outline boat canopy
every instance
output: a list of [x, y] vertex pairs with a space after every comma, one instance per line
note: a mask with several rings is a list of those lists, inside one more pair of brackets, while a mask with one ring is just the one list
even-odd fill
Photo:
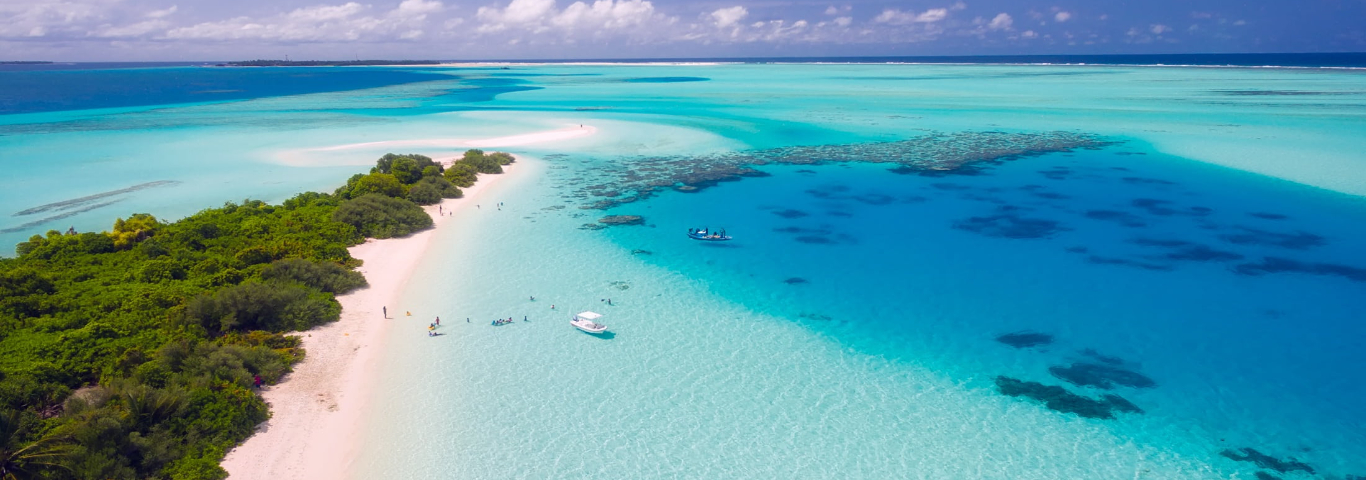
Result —
[[593, 312], [589, 311], [585, 311], [580, 313], [576, 315], [576, 318], [584, 320], [594, 320], [599, 318], [603, 315]]

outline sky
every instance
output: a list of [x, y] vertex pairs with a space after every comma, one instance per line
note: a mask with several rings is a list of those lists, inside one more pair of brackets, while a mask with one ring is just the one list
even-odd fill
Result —
[[188, 2], [184, 0], [0, 0], [0, 60], [105, 61], [213, 61], [259, 59], [532, 59], [952, 55], [1316, 52], [1366, 51], [1366, 0], [1132, 0], [908, 0], [904, 1], [728, 0], [242, 0]]

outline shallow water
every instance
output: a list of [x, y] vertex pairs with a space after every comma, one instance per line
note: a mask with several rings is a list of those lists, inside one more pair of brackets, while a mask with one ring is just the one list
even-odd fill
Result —
[[[722, 66], [568, 66], [434, 71], [452, 78], [345, 92], [259, 98], [241, 102], [0, 116], [0, 149], [7, 159], [60, 157], [68, 174], [56, 177], [48, 164], [22, 163], [0, 199], [13, 212], [159, 180], [178, 181], [99, 199], [123, 201], [49, 223], [104, 229], [116, 212], [147, 211], [174, 218], [201, 206], [249, 196], [277, 201], [302, 188], [331, 188], [385, 149], [309, 152], [310, 148], [384, 140], [491, 137], [589, 123], [600, 133], [560, 144], [509, 149], [528, 156], [518, 177], [493, 186], [482, 206], [442, 233], [399, 309], [415, 313], [393, 328], [355, 476], [417, 478], [806, 478], [1249, 478], [1259, 471], [1289, 478], [1310, 478], [1233, 460], [1220, 452], [1248, 447], [1281, 460], [1298, 459], [1327, 479], [1366, 472], [1362, 310], [1366, 271], [1366, 164], [1354, 140], [1366, 132], [1366, 77], [1354, 72], [1096, 67], [726, 65]], [[913, 165], [985, 151], [992, 130], [1038, 140], [1055, 131], [1098, 135], [1115, 145], [1036, 150], [951, 175], [865, 162], [897, 154]], [[1141, 410], [1092, 419], [1000, 393], [997, 376], [1054, 386], [1089, 399], [1116, 394]], [[592, 338], [566, 326], [568, 314], [591, 309], [605, 314], [612, 338]], [[763, 151], [762, 176], [713, 175], [737, 152]], [[684, 238], [687, 227], [725, 227], [737, 240], [713, 245]], [[582, 229], [608, 214], [643, 215], [646, 225]], [[1013, 332], [1041, 343], [1019, 349], [996, 339]], [[425, 337], [426, 322], [443, 317], [442, 338]], [[605, 200], [620, 204], [606, 211], [581, 209]], [[676, 180], [700, 187], [689, 194], [670, 188]], [[662, 186], [631, 202], [650, 183]]]

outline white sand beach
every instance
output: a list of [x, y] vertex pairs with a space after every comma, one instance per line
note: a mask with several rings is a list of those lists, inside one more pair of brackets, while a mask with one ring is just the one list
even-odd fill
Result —
[[[272, 418], [258, 427], [257, 433], [227, 454], [222, 464], [232, 480], [336, 479], [344, 477], [351, 464], [375, 366], [390, 325], [404, 316], [404, 306], [397, 303], [411, 275], [439, 228], [450, 228], [452, 216], [437, 215], [438, 205], [424, 207], [434, 218], [434, 228], [402, 238], [368, 241], [349, 250], [354, 257], [365, 261], [360, 269], [370, 286], [337, 298], [343, 309], [339, 321], [301, 333], [306, 356], [282, 382], [263, 391], [262, 395], [270, 405]], [[464, 198], [444, 200], [438, 208], [447, 215], [476, 204], [482, 192], [501, 179], [517, 174], [516, 164], [506, 167], [503, 175], [481, 175], [477, 184], [464, 190]], [[383, 318], [382, 310], [387, 307], [388, 318]]]

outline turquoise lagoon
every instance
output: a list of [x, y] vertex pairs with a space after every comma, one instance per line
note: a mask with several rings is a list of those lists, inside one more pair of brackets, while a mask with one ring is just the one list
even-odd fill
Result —
[[[492, 187], [481, 207], [442, 232], [399, 307], [415, 314], [392, 328], [355, 469], [357, 478], [1081, 478], [1342, 478], [1366, 474], [1366, 379], [1361, 312], [1366, 303], [1366, 162], [1357, 140], [1366, 134], [1366, 76], [1351, 70], [1104, 67], [1098, 66], [740, 65], [587, 65], [389, 70], [388, 86], [169, 105], [130, 101], [101, 110], [33, 111], [0, 116], [0, 149], [12, 170], [0, 200], [12, 212], [161, 180], [174, 182], [9, 219], [10, 227], [88, 209], [4, 235], [9, 244], [48, 228], [99, 229], [132, 210], [173, 218], [216, 203], [250, 197], [278, 201], [302, 189], [329, 189], [388, 149], [454, 155], [435, 147], [316, 150], [371, 141], [494, 137], [589, 123], [600, 133], [566, 142], [509, 148], [525, 156], [516, 175]], [[1116, 144], [1007, 159], [957, 174], [895, 173], [888, 163], [815, 162], [810, 150], [781, 150], [749, 177], [704, 181], [690, 194], [669, 188], [603, 211], [580, 206], [634, 197], [629, 185], [686, 178], [680, 165], [721, 165], [735, 153], [801, 146], [856, 145], [841, 151], [886, 157], [886, 142], [931, 138], [900, 154], [920, 160], [950, 157], [1011, 133], [1042, 150], [1054, 150], [1053, 131], [1093, 134]], [[564, 320], [581, 309], [602, 312], [614, 335], [600, 339], [575, 332]], [[1080, 395], [1051, 404], [1002, 393], [1003, 378], [1039, 383], [1033, 393]], [[686, 227], [726, 227], [736, 241], [707, 245], [684, 238]], [[646, 225], [583, 229], [608, 214], [643, 215]], [[1081, 405], [1108, 409], [1109, 419], [1063, 412]], [[426, 318], [444, 318], [443, 337], [425, 337]], [[1036, 343], [1012, 346], [997, 339], [1009, 333]], [[1142, 413], [1097, 400], [1120, 396]], [[488, 322], [509, 316], [519, 321], [497, 328]]]

